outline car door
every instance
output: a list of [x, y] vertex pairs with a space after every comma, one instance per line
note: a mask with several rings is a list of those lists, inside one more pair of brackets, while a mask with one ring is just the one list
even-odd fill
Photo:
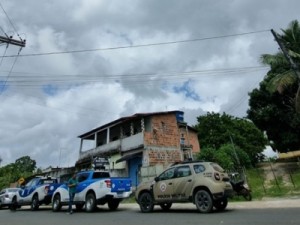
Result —
[[183, 201], [188, 199], [192, 191], [192, 190], [194, 184], [194, 180], [192, 174], [191, 169], [189, 165], [185, 165], [183, 166], [177, 167], [175, 172], [176, 176], [175, 180], [174, 178], [173, 187], [174, 197], [172, 197], [178, 201]]
[[172, 200], [173, 196], [173, 188], [175, 176], [175, 168], [171, 168], [165, 171], [155, 179], [155, 183], [153, 185], [153, 189], [154, 197], [156, 201], [165, 201]]

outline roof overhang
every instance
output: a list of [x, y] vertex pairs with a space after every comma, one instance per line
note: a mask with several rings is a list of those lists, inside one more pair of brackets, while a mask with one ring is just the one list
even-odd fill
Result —
[[141, 151], [129, 154], [127, 154], [123, 156], [117, 160], [116, 159], [116, 163], [123, 162], [121, 161], [126, 161], [131, 159], [140, 157], [141, 159], [142, 155], [142, 149]]

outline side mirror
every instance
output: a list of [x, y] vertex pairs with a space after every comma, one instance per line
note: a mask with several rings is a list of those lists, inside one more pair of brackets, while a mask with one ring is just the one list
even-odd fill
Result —
[[155, 177], [154, 180], [157, 182], [160, 180], [159, 177]]

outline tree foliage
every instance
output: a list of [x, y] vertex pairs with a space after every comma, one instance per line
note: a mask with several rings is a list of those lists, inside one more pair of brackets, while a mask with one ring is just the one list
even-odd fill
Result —
[[[298, 102], [300, 99], [296, 100], [296, 95], [300, 93], [300, 79], [292, 69], [289, 63], [281, 52], [278, 53], [273, 55], [265, 54], [261, 57], [263, 63], [270, 66], [270, 70], [260, 84], [259, 88], [254, 90], [249, 94], [250, 98], [249, 103], [250, 108], [247, 113], [247, 117], [253, 121], [256, 126], [267, 133], [269, 140], [273, 141], [273, 147], [280, 152], [286, 152], [299, 149], [300, 145], [300, 113], [295, 112], [300, 106]], [[298, 21], [292, 21], [286, 30], [282, 30], [283, 34], [281, 38], [286, 46], [292, 59], [299, 65], [300, 61], [300, 29]]]
[[2, 167], [0, 167], [0, 189], [7, 187], [12, 183], [16, 182], [19, 178], [23, 177], [25, 178], [31, 176], [34, 172], [36, 168], [36, 161], [31, 159], [29, 156], [23, 156], [15, 161], [15, 163], [12, 163]]
[[195, 127], [198, 132], [198, 137], [200, 141], [201, 147], [200, 159], [204, 159], [218, 162], [227, 168], [226, 164], [230, 167], [229, 163], [221, 163], [222, 159], [226, 161], [228, 158], [234, 165], [238, 165], [237, 155], [242, 166], [249, 166], [258, 162], [263, 157], [262, 152], [265, 148], [267, 141], [263, 134], [251, 121], [244, 119], [236, 118], [225, 113], [221, 115], [217, 113], [208, 113], [205, 115], [197, 117], [198, 123]]

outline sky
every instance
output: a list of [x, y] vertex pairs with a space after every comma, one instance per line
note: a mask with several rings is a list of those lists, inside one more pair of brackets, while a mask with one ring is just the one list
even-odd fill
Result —
[[22, 48], [14, 45], [0, 44], [0, 148], [1, 166], [13, 163], [20, 157], [29, 156], [36, 161], [38, 168], [74, 166], [79, 154], [80, 140], [78, 136], [92, 129], [122, 117], [140, 113], [180, 110], [184, 112], [184, 120], [191, 126], [196, 124], [198, 116], [204, 115], [208, 112], [225, 113], [241, 118], [247, 116], [249, 93], [258, 86], [270, 68], [260, 63], [261, 54], [275, 54], [279, 49], [270, 31], [272, 29], [280, 33], [282, 29], [286, 29], [292, 20], [299, 20], [300, 0], [272, 0], [267, 1], [253, 0], [163, 0], [51, 0], [24, 0], [21, 5], [19, 0], [0, 0], [0, 36], [12, 36], [17, 40], [26, 40], [26, 46]]

